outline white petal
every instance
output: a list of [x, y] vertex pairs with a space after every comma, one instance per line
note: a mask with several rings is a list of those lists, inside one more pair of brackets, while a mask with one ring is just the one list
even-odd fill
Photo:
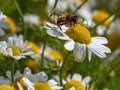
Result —
[[6, 71], [6, 75], [11, 81], [11, 72], [10, 71]]
[[0, 36], [4, 36], [5, 34], [5, 33], [0, 27]]
[[83, 80], [84, 84], [88, 84], [90, 82], [91, 78], [90, 76], [86, 76]]
[[51, 89], [54, 90], [58, 90], [62, 89], [62, 87], [58, 86], [52, 86]]
[[88, 48], [88, 59], [90, 62], [92, 54], [92, 53]]
[[17, 85], [19, 89], [20, 90], [24, 90], [20, 84], [18, 82]]
[[52, 86], [56, 85], [58, 83], [54, 80], [52, 79], [47, 82]]
[[22, 76], [21, 72], [18, 70], [17, 70], [15, 74], [15, 78], [20, 77], [18, 76]]
[[49, 29], [48, 31], [47, 29], [47, 34], [48, 34], [54, 37], [59, 37], [64, 35], [62, 33], [57, 31], [58, 30], [53, 30]]
[[101, 58], [105, 58], [106, 56], [104, 52], [104, 49], [105, 49], [106, 52], [106, 48], [102, 48], [100, 45], [97, 45], [93, 43], [92, 43], [88, 45], [87, 45], [89, 50], [95, 54], [99, 57]]
[[70, 51], [73, 50], [73, 49], [75, 45], [75, 43], [72, 39], [71, 41], [67, 41], [64, 46], [66, 49]]
[[33, 86], [33, 83], [28, 80], [30, 79], [24, 78], [23, 79], [25, 85], [28, 89], [29, 90], [35, 90]]
[[76, 61], [78, 62], [82, 62], [84, 59], [86, 55], [86, 45], [84, 44], [75, 43], [75, 46], [73, 50], [74, 56]]
[[92, 37], [92, 42], [95, 42], [96, 44], [96, 42], [100, 44], [104, 44], [108, 43], [107, 39], [104, 37]]
[[82, 81], [82, 76], [80, 74], [76, 73], [72, 76], [73, 81], [74, 80]]

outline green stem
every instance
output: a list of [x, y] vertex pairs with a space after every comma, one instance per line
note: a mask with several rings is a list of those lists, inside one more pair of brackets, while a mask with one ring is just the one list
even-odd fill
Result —
[[73, 13], [75, 13], [73, 14], [77, 13], [77, 11], [88, 1], [86, 0], [81, 4], [79, 5]]
[[24, 31], [24, 36], [25, 40], [27, 36], [27, 26], [24, 20], [24, 17], [22, 12], [17, 2], [15, 1], [17, 0], [13, 0], [13, 2], [19, 14], [23, 25]]
[[39, 63], [40, 68], [41, 70], [44, 69], [44, 55], [45, 49], [47, 42], [46, 43], [47, 39], [46, 37], [46, 41], [44, 43], [42, 51], [41, 59]]
[[55, 0], [55, 2], [52, 10], [54, 10], [56, 8], [58, 1], [59, 0]]
[[14, 64], [15, 66], [14, 60], [12, 60], [12, 64], [11, 73], [11, 85], [14, 81]]
[[[119, 61], [120, 56], [117, 57], [113, 60], [112, 61], [108, 60], [105, 61], [107, 61], [105, 65], [106, 65], [105, 68], [104, 67], [100, 73], [101, 74], [103, 74], [95, 81], [94, 85], [93, 90], [95, 90], [99, 84], [100, 85], [102, 82], [103, 81], [104, 81], [106, 77], [110, 74], [110, 72], [116, 68], [116, 67], [120, 65], [120, 59]], [[103, 62], [103, 64], [104, 64], [104, 63]], [[105, 71], [104, 72], [104, 70], [105, 70]]]
[[97, 26], [101, 25], [103, 23], [111, 17], [111, 16], [119, 14], [120, 10], [120, 8], [117, 9], [113, 12], [106, 18], [99, 23], [97, 24], [93, 27], [92, 28], [91, 30], [95, 30]]
[[60, 75], [59, 73], [60, 81], [60, 85], [62, 86], [63, 85], [62, 82], [63, 77], [63, 73], [67, 65], [69, 59], [68, 58], [70, 54], [70, 52], [68, 52], [68, 53], [64, 59], [64, 61], [60, 69]]

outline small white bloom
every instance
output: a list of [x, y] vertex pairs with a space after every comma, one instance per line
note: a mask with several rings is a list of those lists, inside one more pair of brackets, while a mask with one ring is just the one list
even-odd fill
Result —
[[39, 25], [39, 16], [38, 16], [34, 14], [25, 14], [24, 17], [25, 22], [29, 25], [31, 26], [32, 25]]
[[[69, 90], [75, 90], [80, 89], [85, 90], [85, 86], [87, 88], [88, 83], [90, 82], [91, 78], [90, 76], [87, 76], [83, 78], [82, 77], [80, 74], [76, 73], [75, 72], [72, 76], [70, 75], [67, 76], [66, 88]], [[70, 83], [71, 87], [68, 88], [67, 85], [68, 87]], [[76, 85], [77, 83], [77, 87]]]
[[10, 37], [8, 38], [8, 42], [2, 41], [1, 40], [0, 45], [1, 51], [0, 49], [0, 54], [2, 54], [6, 56], [11, 57], [17, 60], [23, 58], [24, 58], [29, 55], [33, 54], [32, 50], [31, 52], [30, 49], [32, 47], [26, 46], [26, 43], [28, 42], [24, 42], [23, 37], [21, 36], [16, 37], [18, 36], [13, 36], [15, 37]]
[[[33, 74], [31, 74], [29, 77], [30, 80], [26, 79], [28, 78], [23, 78], [24, 83], [25, 85], [29, 90], [35, 90], [36, 87], [34, 85], [37, 83], [41, 85], [40, 83], [44, 83], [45, 84], [46, 83], [50, 86], [51, 90], [59, 90], [63, 87], [58, 86], [56, 81], [52, 79], [48, 80], [47, 81], [47, 76], [44, 72], [40, 72], [36, 74], [31, 75]], [[44, 86], [43, 85], [43, 87], [44, 87]], [[42, 87], [41, 86], [41, 88], [42, 88]], [[30, 88], [31, 88], [32, 89], [30, 89]]]
[[6, 18], [6, 14], [5, 16], [0, 10], [0, 36], [4, 36], [5, 34], [4, 30], [2, 29], [6, 29], [9, 28], [9, 24], [5, 22], [2, 21]]

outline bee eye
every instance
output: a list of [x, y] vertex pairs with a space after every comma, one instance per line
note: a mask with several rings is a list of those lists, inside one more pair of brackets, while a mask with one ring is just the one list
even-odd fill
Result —
[[72, 19], [73, 22], [76, 22], [78, 18], [77, 16], [74, 16]]

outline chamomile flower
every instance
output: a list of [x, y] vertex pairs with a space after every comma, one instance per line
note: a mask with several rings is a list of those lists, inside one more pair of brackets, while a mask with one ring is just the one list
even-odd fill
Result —
[[35, 73], [39, 71], [39, 70], [38, 66], [39, 68], [38, 61], [33, 59], [28, 59], [26, 63], [26, 66], [30, 68], [33, 74], [34, 73]]
[[107, 45], [111, 50], [112, 51], [117, 50], [115, 49], [119, 48], [120, 44], [120, 42], [118, 42], [120, 39], [120, 27], [119, 22], [120, 24], [120, 19], [118, 18], [113, 22], [111, 23], [109, 29], [107, 31], [107, 35], [108, 41], [109, 41]]
[[111, 51], [110, 49], [103, 45], [104, 44], [108, 43], [107, 42], [107, 39], [103, 37], [91, 37], [90, 33], [87, 28], [86, 28], [83, 26], [78, 25], [74, 26], [72, 26], [68, 28], [64, 26], [60, 27], [62, 28], [62, 30], [57, 26], [48, 22], [46, 23], [47, 25], [46, 30], [47, 28], [47, 33], [52, 36], [57, 37], [60, 39], [67, 40], [67, 41], [64, 46], [66, 49], [70, 51], [73, 50], [74, 57], [76, 61], [81, 62], [83, 61], [86, 55], [86, 50], [88, 50], [88, 58], [90, 62], [91, 58], [91, 55], [94, 54], [101, 58], [105, 58], [106, 56], [105, 52], [106, 53], [110, 53]]
[[9, 28], [5, 29], [5, 32], [15, 32], [17, 27], [16, 26], [16, 25], [12, 18], [7, 16], [3, 21], [9, 24]]
[[29, 77], [31, 77], [31, 80], [27, 79], [28, 78], [23, 78], [24, 84], [27, 88], [29, 90], [59, 90], [63, 87], [58, 86], [56, 81], [52, 79], [48, 80], [47, 81], [47, 77], [45, 73], [44, 72], [40, 72], [36, 74], [35, 74]]
[[0, 10], [0, 36], [4, 36], [5, 34], [4, 30], [2, 29], [8, 29], [9, 28], [9, 24], [3, 21], [6, 17]]
[[72, 75], [72, 79], [71, 77], [70, 79], [71, 75], [68, 75], [67, 80], [67, 82], [65, 86], [67, 90], [85, 90], [85, 88], [86, 88], [88, 83], [89, 83], [91, 79], [90, 76], [87, 76], [82, 79], [82, 76], [80, 74], [76, 73]]
[[63, 62], [63, 57], [61, 53], [57, 50], [53, 49], [49, 47], [46, 47], [45, 52], [44, 56], [45, 54], [45, 56], [49, 61], [48, 60], [50, 68], [54, 70], [57, 70], [57, 68], [61, 67], [61, 66]]
[[8, 42], [2, 41], [1, 43], [0, 41], [0, 45], [1, 51], [0, 49], [0, 54], [3, 54], [5, 56], [11, 57], [17, 60], [23, 58], [24, 58], [29, 55], [33, 54], [32, 50], [31, 52], [30, 49], [31, 47], [30, 46], [26, 46], [26, 42], [27, 44], [26, 40], [25, 43], [22, 36], [17, 36], [19, 37], [15, 36], [14, 37], [10, 37], [8, 38]]
[[[92, 16], [92, 20], [96, 23], [100, 23], [102, 21], [106, 18], [110, 16], [109, 15], [107, 12], [100, 10], [96, 11], [94, 11]], [[111, 19], [107, 19], [103, 24], [105, 26], [109, 25], [111, 21]]]
[[38, 15], [32, 14], [25, 14], [24, 17], [25, 22], [30, 26], [37, 25], [39, 25], [39, 19], [40, 19]]
[[[97, 24], [101, 22], [108, 17], [109, 17], [109, 13], [105, 12], [107, 11], [99, 10], [97, 10], [93, 12], [91, 16], [93, 21], [93, 22]], [[104, 35], [104, 33], [106, 29], [106, 28], [111, 22], [113, 17], [111, 17], [108, 19], [103, 23], [96, 28], [96, 33], [99, 35]]]
[[26, 43], [28, 44], [26, 45], [31, 47], [31, 51], [35, 53], [32, 55], [31, 54], [31, 58], [36, 59], [34, 60], [39, 60], [41, 57], [41, 51], [39, 46], [35, 43], [31, 41], [29, 41]]

